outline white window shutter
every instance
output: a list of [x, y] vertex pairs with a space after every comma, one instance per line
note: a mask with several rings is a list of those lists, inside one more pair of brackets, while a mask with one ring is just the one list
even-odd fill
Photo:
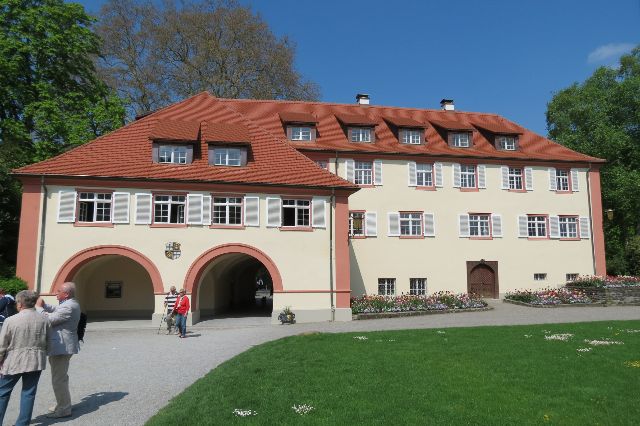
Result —
[[555, 239], [560, 238], [559, 225], [559, 217], [557, 216], [550, 216], [549, 219], [549, 225], [550, 229], [549, 232], [550, 238], [554, 238]]
[[205, 225], [211, 225], [211, 209], [212, 211], [211, 205], [212, 197], [209, 195], [205, 195], [203, 196], [202, 205], [202, 224]]
[[416, 169], [416, 162], [408, 162], [408, 186], [416, 186], [417, 184]]
[[460, 187], [461, 185], [461, 169], [460, 164], [454, 163], [453, 166], [453, 187]]
[[400, 236], [399, 214], [398, 212], [389, 212], [388, 215], [388, 236]]
[[435, 163], [434, 164], [435, 184], [436, 187], [442, 187], [443, 185], [442, 167], [442, 163], [437, 162]]
[[325, 221], [326, 214], [326, 200], [323, 198], [313, 197], [312, 202], [312, 226], [318, 228], [326, 228], [326, 219]]
[[508, 177], [509, 167], [507, 166], [501, 166], [501, 189], [509, 189], [509, 181]]
[[460, 214], [459, 217], [459, 236], [462, 237], [469, 237], [469, 218], [468, 214]]
[[57, 221], [60, 223], [70, 223], [75, 222], [76, 204], [76, 191], [67, 191], [61, 190], [59, 192]]
[[519, 215], [518, 218], [518, 237], [521, 238], [527, 238], [528, 236], [528, 216], [526, 215]]
[[365, 212], [365, 235], [369, 237], [373, 237], [377, 236], [377, 212]]
[[375, 160], [374, 163], [374, 185], [379, 186], [383, 185], [382, 163], [382, 161], [380, 160]]
[[478, 178], [478, 188], [483, 189], [487, 188], [486, 187], [486, 166], [484, 165], [479, 165], [477, 166]]
[[434, 214], [432, 213], [424, 213], [423, 216], [423, 221], [424, 233], [423, 231], [424, 236], [433, 237], [435, 236], [435, 225]]
[[492, 214], [492, 237], [503, 237], [502, 226], [501, 215], [497, 214]]
[[550, 168], [548, 169], [549, 173], [549, 190], [551, 191], [555, 191], [557, 190], [556, 173], [556, 169], [554, 168]]
[[112, 223], [129, 223], [130, 196], [130, 194], [125, 192], [114, 192], [112, 198], [113, 211], [112, 216]]
[[531, 167], [526, 167], [524, 168], [525, 180], [525, 188], [528, 192], [533, 190], [533, 171]]
[[267, 227], [281, 227], [281, 198], [267, 198]]
[[588, 217], [581, 217], [579, 218], [580, 234], [580, 238], [582, 239], [586, 239], [590, 238], [590, 222]]
[[135, 196], [136, 203], [135, 218], [135, 224], [151, 224], [152, 214], [152, 195], [149, 193], [136, 193]]
[[187, 224], [202, 224], [202, 220], [203, 194], [187, 194]]
[[250, 226], [255, 227], [259, 226], [259, 197], [251, 196], [245, 196], [244, 201], [244, 209], [245, 207], [244, 216], [244, 226]]
[[355, 179], [354, 172], [354, 160], [352, 159], [346, 159], [345, 162], [345, 179], [353, 183]]
[[580, 190], [579, 187], [579, 173], [577, 169], [571, 169], [571, 188], [573, 192], [577, 192]]

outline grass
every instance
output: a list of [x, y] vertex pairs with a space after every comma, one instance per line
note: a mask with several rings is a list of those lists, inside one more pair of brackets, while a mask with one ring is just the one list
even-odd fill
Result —
[[[640, 362], [640, 321], [609, 321], [587, 323], [394, 331], [339, 334], [306, 334], [282, 339], [258, 346], [224, 363], [188, 388], [149, 421], [147, 425], [212, 424], [297, 424], [516, 424], [611, 425], [636, 424], [639, 417]], [[623, 345], [589, 346], [584, 339], [622, 341]], [[306, 415], [297, 415], [291, 407], [306, 404], [315, 408]], [[571, 333], [568, 341], [546, 340], [545, 335]], [[257, 416], [239, 417], [233, 414], [234, 409], [254, 410]], [[589, 352], [577, 352], [578, 348], [592, 347]]]

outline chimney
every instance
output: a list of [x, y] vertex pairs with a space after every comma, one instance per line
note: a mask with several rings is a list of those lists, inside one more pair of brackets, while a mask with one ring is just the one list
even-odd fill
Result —
[[440, 103], [441, 105], [441, 109], [447, 111], [454, 111], [455, 109], [455, 107], [453, 99], [442, 99]]
[[360, 94], [360, 93], [356, 95], [356, 100], [359, 105], [369, 105], [370, 101], [370, 98], [368, 94]]

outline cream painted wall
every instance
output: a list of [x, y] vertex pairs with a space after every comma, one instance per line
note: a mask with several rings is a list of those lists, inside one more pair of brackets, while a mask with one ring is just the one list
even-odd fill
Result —
[[[591, 239], [576, 241], [544, 240], [536, 241], [518, 237], [518, 216], [524, 214], [568, 215], [590, 216], [586, 169], [579, 169], [579, 193], [561, 194], [549, 190], [548, 167], [533, 167], [533, 191], [518, 193], [501, 189], [501, 169], [499, 165], [486, 164], [486, 188], [475, 192], [462, 192], [453, 186], [453, 162], [443, 162], [443, 187], [433, 191], [418, 190], [408, 186], [408, 161], [383, 160], [383, 185], [373, 188], [364, 188], [349, 198], [349, 209], [354, 210], [376, 211], [378, 216], [377, 237], [350, 240], [352, 295], [377, 294], [377, 278], [396, 278], [396, 294], [409, 293], [409, 278], [427, 278], [427, 292], [444, 290], [467, 292], [467, 276], [466, 261], [498, 261], [499, 293], [521, 288], [538, 288], [563, 284], [567, 273], [594, 274]], [[436, 236], [422, 239], [403, 239], [388, 236], [387, 213], [394, 211], [421, 211], [434, 214]], [[474, 240], [459, 237], [458, 215], [471, 212], [500, 214], [502, 218], [503, 237], [490, 240]], [[547, 273], [547, 281], [533, 281], [534, 273]], [[345, 158], [338, 161], [339, 174], [344, 177]]]

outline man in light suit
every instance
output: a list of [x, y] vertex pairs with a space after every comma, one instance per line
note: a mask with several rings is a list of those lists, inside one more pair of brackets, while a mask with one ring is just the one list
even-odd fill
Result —
[[75, 283], [66, 281], [57, 292], [58, 307], [46, 304], [40, 297], [37, 305], [39, 311], [46, 315], [50, 328], [48, 343], [48, 352], [52, 378], [52, 384], [56, 400], [56, 406], [50, 408], [48, 416], [53, 418], [70, 417], [72, 408], [69, 387], [68, 370], [71, 356], [79, 352], [79, 343], [77, 333], [77, 328], [81, 311], [79, 304], [75, 299]]

